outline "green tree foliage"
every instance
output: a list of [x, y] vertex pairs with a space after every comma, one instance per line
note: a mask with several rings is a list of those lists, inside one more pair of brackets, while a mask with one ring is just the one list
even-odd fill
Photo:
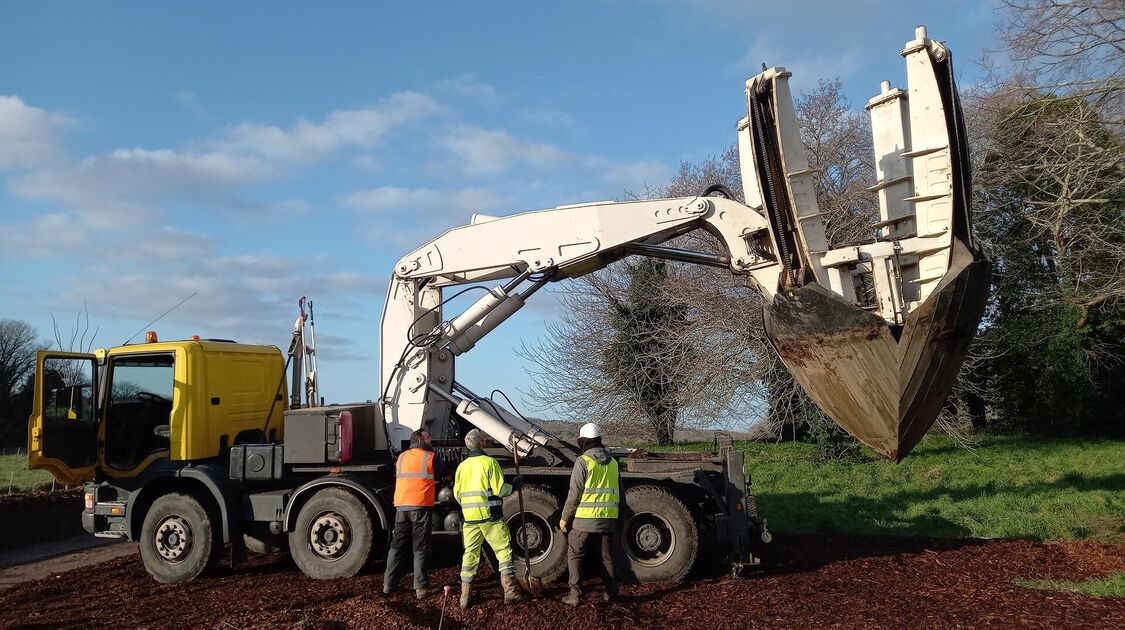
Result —
[[610, 321], [614, 332], [612, 340], [604, 352], [604, 362], [607, 374], [614, 383], [633, 397], [649, 419], [657, 444], [672, 445], [678, 416], [677, 390], [680, 385], [671, 357], [688, 353], [687, 339], [679, 332], [687, 326], [686, 309], [667, 298], [668, 273], [664, 261], [645, 259], [638, 263], [628, 265], [629, 286], [624, 300], [612, 299], [613, 314]]
[[990, 379], [992, 424], [1001, 429], [1051, 433], [1120, 434], [1125, 423], [1125, 348], [1122, 343], [1125, 248], [1125, 142], [1107, 126], [1086, 99], [1032, 93], [1000, 108], [985, 143], [987, 148], [978, 171], [978, 230], [996, 258], [996, 298], [987, 316], [985, 341], [993, 350], [976, 377]]

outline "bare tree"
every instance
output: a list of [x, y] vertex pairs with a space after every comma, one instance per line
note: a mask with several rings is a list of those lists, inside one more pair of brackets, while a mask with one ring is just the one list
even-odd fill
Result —
[[35, 366], [36, 352], [39, 348], [36, 330], [26, 321], [11, 319], [1, 319], [0, 324], [0, 407], [6, 407], [17, 390], [33, 372]]
[[1089, 100], [1096, 108], [1108, 113], [1106, 121], [1120, 125], [1125, 104], [1125, 4], [1119, 0], [1003, 0], [1000, 16], [999, 32], [1013, 58], [1027, 75], [1036, 78], [1037, 88], [1048, 92], [1063, 93]]
[[0, 319], [0, 443], [21, 446], [26, 435], [26, 422], [31, 410], [31, 399], [28, 386], [34, 372], [37, 350], [44, 346], [38, 342], [36, 330], [26, 321], [12, 319]]
[[94, 331], [90, 333], [90, 324], [88, 306], [84, 301], [82, 310], [77, 312], [74, 323], [71, 328], [69, 336], [65, 344], [54, 314], [50, 314], [56, 347], [61, 351], [81, 353], [91, 353], [100, 327], [95, 327]]
[[[529, 360], [533, 384], [528, 397], [559, 416], [577, 419], [595, 418], [613, 425], [616, 433], [640, 439], [665, 439], [673, 428], [752, 428], [777, 436], [785, 425], [807, 426], [824, 417], [788, 374], [765, 337], [761, 300], [745, 278], [735, 277], [725, 270], [667, 262], [661, 264], [665, 278], [644, 297], [681, 316], [650, 321], [651, 328], [629, 337], [637, 350], [624, 365], [607, 360], [606, 349], [621, 337], [620, 306], [628, 304], [638, 266], [620, 262], [570, 283], [558, 294], [563, 306], [561, 322], [550, 325], [542, 338], [521, 348], [520, 354]], [[817, 198], [827, 216], [830, 236], [836, 243], [868, 236], [876, 213], [875, 199], [865, 191], [875, 178], [867, 115], [852, 111], [837, 81], [821, 83], [816, 91], [801, 95], [796, 104], [811, 167], [819, 170]], [[665, 186], [627, 197], [696, 196], [712, 184], [724, 184], [740, 201], [743, 197], [738, 150], [733, 145], [720, 154], [697, 163], [682, 163], [678, 174]], [[719, 252], [721, 245], [707, 233], [697, 232], [679, 238], [673, 245], [701, 251]], [[660, 406], [636, 396], [639, 391], [660, 392]], [[656, 407], [665, 415], [653, 418]], [[670, 378], [676, 387], [662, 386]]]
[[841, 80], [821, 80], [816, 90], [802, 93], [794, 104], [810, 168], [817, 172], [816, 189], [818, 206], [824, 218], [825, 232], [832, 247], [838, 247], [848, 242], [872, 239], [873, 234], [870, 225], [878, 221], [878, 206], [876, 197], [867, 190], [876, 182], [869, 116], [864, 112], [855, 111], [843, 92]]

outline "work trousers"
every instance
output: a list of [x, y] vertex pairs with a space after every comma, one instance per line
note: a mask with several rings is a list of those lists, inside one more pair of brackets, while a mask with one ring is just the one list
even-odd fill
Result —
[[614, 548], [619, 544], [620, 534], [619, 530], [603, 533], [572, 530], [568, 534], [568, 552], [567, 556], [569, 579], [569, 586], [572, 591], [580, 592], [580, 587], [582, 560], [595, 545], [600, 548], [601, 562], [599, 566], [605, 592], [614, 598], [618, 593], [617, 574], [614, 558]]
[[413, 581], [415, 589], [427, 588], [429, 584], [425, 571], [429, 564], [431, 553], [431, 508], [406, 511], [396, 511], [394, 524], [384, 577], [384, 590], [389, 592], [397, 586], [397, 581], [405, 572], [407, 560], [408, 548], [413, 547]]
[[514, 574], [510, 533], [508, 527], [504, 522], [498, 520], [480, 523], [464, 524], [462, 529], [463, 535], [464, 552], [461, 573], [462, 582], [471, 583], [477, 573], [482, 547], [486, 540], [498, 559], [498, 569], [501, 574]]

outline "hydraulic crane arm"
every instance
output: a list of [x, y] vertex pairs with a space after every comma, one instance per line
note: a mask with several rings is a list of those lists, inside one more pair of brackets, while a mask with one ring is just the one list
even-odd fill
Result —
[[[514, 416], [490, 421], [485, 415], [504, 416], [504, 412], [487, 404], [484, 410], [470, 400], [462, 406], [454, 379], [453, 358], [471, 349], [481, 338], [515, 313], [542, 284], [590, 273], [628, 255], [647, 255], [725, 267], [735, 274], [750, 275], [761, 292], [772, 296], [781, 269], [772, 251], [768, 223], [759, 213], [736, 201], [717, 197], [689, 197], [618, 203], [603, 202], [565, 206], [499, 218], [476, 216], [471, 224], [450, 230], [398, 261], [384, 311], [382, 369], [390, 378], [382, 384], [391, 395], [384, 410], [391, 427], [393, 444], [419, 426], [430, 426], [433, 435], [442, 438], [454, 431], [439, 421], [452, 411], [489, 433], [502, 444], [510, 442], [512, 430], [526, 435], [534, 430]], [[496, 280], [509, 280], [489, 291], [463, 313], [445, 322], [442, 318], [442, 288]], [[662, 246], [665, 241], [699, 228], [713, 234], [724, 246], [726, 254], [717, 255]], [[523, 292], [517, 290], [525, 281], [529, 285]]]
[[[764, 299], [767, 336], [798, 382], [835, 421], [878, 452], [900, 460], [932, 424], [946, 398], [982, 314], [990, 277], [990, 265], [973, 243], [968, 209], [969, 187], [967, 149], [949, 50], [920, 29], [902, 52], [907, 61], [909, 90], [891, 90], [888, 82], [868, 106], [873, 118], [878, 182], [870, 190], [879, 198], [880, 216], [869, 240], [830, 248], [815, 195], [814, 173], [807, 164], [784, 68], [769, 68], [746, 82], [747, 117], [738, 124], [740, 159], [747, 203], [711, 196], [571, 205], [501, 217], [474, 215], [470, 224], [452, 229], [399, 260], [383, 311], [380, 402], [395, 446], [423, 425], [438, 439], [458, 434], [457, 417], [526, 453], [549, 441], [545, 434], [516, 414], [475, 395], [455, 381], [454, 360], [515, 313], [544, 283], [584, 275], [629, 255], [643, 255], [727, 268], [732, 274], [749, 276]], [[503, 280], [457, 317], [443, 318], [443, 288]], [[714, 234], [724, 251], [719, 254], [671, 248], [664, 243], [696, 229]]]

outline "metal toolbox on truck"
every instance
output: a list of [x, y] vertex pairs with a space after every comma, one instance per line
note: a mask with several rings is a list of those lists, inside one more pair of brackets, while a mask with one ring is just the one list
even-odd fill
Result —
[[377, 424], [379, 420], [375, 404], [356, 404], [286, 410], [284, 417], [285, 438], [283, 459], [285, 464], [346, 464], [356, 457], [371, 453], [385, 441], [378, 430]]

